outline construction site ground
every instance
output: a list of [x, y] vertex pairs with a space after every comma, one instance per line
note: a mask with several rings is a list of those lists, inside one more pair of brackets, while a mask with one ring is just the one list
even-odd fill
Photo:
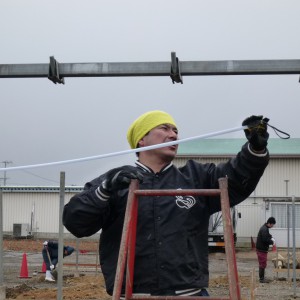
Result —
[[[3, 242], [3, 265], [4, 281], [3, 285], [6, 290], [6, 299], [57, 299], [57, 283], [45, 282], [44, 279], [42, 254], [43, 240], [29, 239], [5, 239]], [[92, 240], [72, 240], [63, 242], [67, 245], [71, 245], [77, 249], [79, 265], [76, 268], [76, 252], [63, 260], [64, 264], [63, 269], [63, 299], [95, 299], [108, 300], [112, 298], [106, 293], [104, 282], [99, 264], [98, 251], [98, 241]], [[246, 249], [236, 249], [236, 255], [242, 298], [247, 299], [269, 300], [274, 299], [286, 300], [291, 299], [300, 299], [300, 272], [296, 273], [297, 277], [295, 283], [293, 280], [293, 274], [291, 268], [289, 280], [287, 270], [277, 273], [271, 260], [276, 256], [276, 252], [270, 252], [268, 256], [268, 264], [266, 272], [267, 278], [270, 279], [270, 283], [259, 283], [258, 278], [258, 265], [255, 251], [252, 249]], [[221, 251], [210, 253], [209, 258], [210, 280], [208, 291], [212, 297], [229, 296], [226, 255]], [[278, 249], [281, 255], [286, 255], [286, 251]], [[29, 270], [24, 279], [24, 270]], [[26, 258], [26, 267], [24, 264], [24, 255]]]

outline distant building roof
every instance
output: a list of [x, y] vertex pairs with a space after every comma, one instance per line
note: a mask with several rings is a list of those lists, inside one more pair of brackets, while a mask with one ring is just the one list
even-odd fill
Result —
[[[184, 143], [180, 143], [178, 150], [178, 156], [191, 156], [195, 155], [212, 156], [223, 156], [234, 155], [240, 150], [242, 145], [247, 141], [245, 138], [239, 138], [225, 139], [222, 138], [218, 139], [202, 139], [191, 141]], [[274, 138], [270, 138], [268, 144], [268, 148], [271, 156], [291, 156], [300, 157], [300, 138], [286, 139]]]
[[[0, 186], [0, 191], [5, 192], [21, 192], [19, 193], [29, 192], [33, 193], [38, 192], [38, 193], [43, 192], [47, 193], [47, 192], [51, 193], [58, 192], [56, 193], [60, 192], [60, 187], [54, 186], [7, 186]], [[66, 186], [64, 191], [70, 193], [74, 193], [81, 192], [83, 189], [83, 187], [77, 186]]]

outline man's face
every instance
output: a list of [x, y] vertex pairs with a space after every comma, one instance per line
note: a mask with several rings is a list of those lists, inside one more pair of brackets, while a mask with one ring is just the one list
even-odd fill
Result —
[[269, 223], [267, 224], [269, 228], [271, 228], [275, 225], [273, 224]]
[[[178, 132], [177, 128], [173, 125], [169, 124], [163, 124], [158, 126], [151, 130], [148, 134], [143, 137], [139, 143], [139, 147], [144, 147], [168, 142], [175, 141], [178, 139]], [[171, 146], [150, 150], [153, 153], [165, 156], [167, 158], [172, 160], [175, 156], [177, 152], [178, 146], [179, 145], [174, 145], [172, 146]]]

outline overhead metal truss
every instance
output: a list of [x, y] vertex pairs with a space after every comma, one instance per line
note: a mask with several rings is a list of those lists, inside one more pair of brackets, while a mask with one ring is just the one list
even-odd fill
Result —
[[300, 74], [300, 60], [239, 60], [217, 61], [180, 61], [176, 56], [176, 52], [171, 52], [171, 61], [165, 62], [115, 62], [93, 63], [58, 63], [52, 55], [48, 64], [0, 64], [0, 78], [41, 78], [46, 77], [55, 83], [64, 83], [64, 78], [69, 77], [130, 77], [153, 76], [170, 76], [173, 83], [183, 83], [182, 76], [189, 76], [227, 75], [269, 75], [292, 74]]

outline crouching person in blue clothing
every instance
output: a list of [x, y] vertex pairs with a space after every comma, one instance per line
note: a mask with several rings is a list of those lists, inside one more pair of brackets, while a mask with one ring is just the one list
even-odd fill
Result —
[[[93, 235], [102, 229], [100, 237], [100, 262], [108, 294], [112, 295], [115, 277], [129, 186], [131, 179], [139, 180], [140, 189], [219, 189], [218, 178], [228, 177], [230, 206], [234, 206], [246, 199], [255, 189], [268, 164], [269, 154], [266, 147], [268, 139], [267, 124], [268, 120], [260, 116], [251, 116], [241, 124], [246, 126], [245, 132], [247, 140], [237, 155], [226, 162], [216, 165], [212, 163], [201, 164], [192, 159], [180, 168], [172, 164], [177, 152], [178, 145], [166, 146], [156, 149], [138, 152], [135, 166], [125, 166], [113, 169], [86, 184], [82, 192], [77, 194], [65, 205], [63, 215], [63, 225], [76, 237], [85, 237]], [[220, 197], [192, 196], [144, 196], [139, 198], [133, 288], [133, 294], [144, 294], [154, 296], [208, 296], [209, 271], [208, 264], [208, 231], [209, 219], [212, 214], [221, 210]], [[141, 148], [178, 140], [178, 129], [174, 120], [170, 115], [162, 111], [150, 111], [141, 116], [128, 128], [127, 139], [131, 148]], [[124, 292], [124, 281], [122, 293]]]
[[[54, 282], [56, 278], [53, 271], [54, 271], [58, 262], [58, 242], [54, 241], [44, 241], [43, 246], [42, 253], [43, 259], [46, 265], [46, 272], [45, 281]], [[63, 257], [73, 254], [74, 248], [70, 246], [64, 246]]]

